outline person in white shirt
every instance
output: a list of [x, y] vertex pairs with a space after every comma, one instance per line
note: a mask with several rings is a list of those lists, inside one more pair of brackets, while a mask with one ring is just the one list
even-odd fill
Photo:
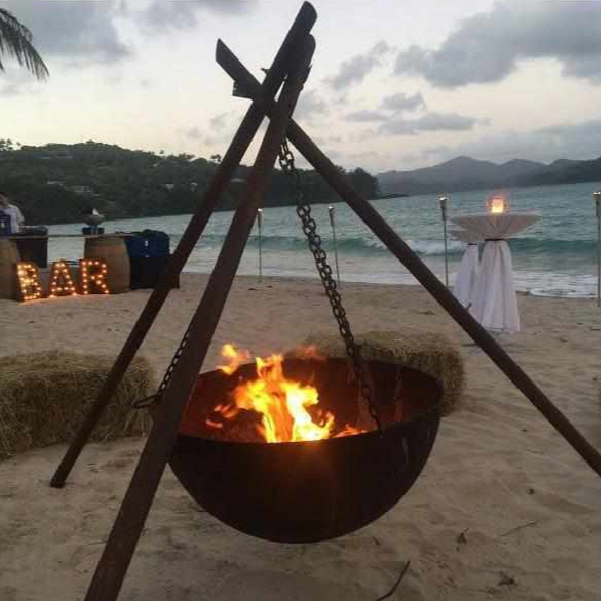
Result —
[[11, 233], [18, 233], [21, 227], [25, 222], [23, 215], [18, 207], [12, 204], [10, 204], [8, 195], [0, 190], [0, 213], [4, 213], [10, 217]]

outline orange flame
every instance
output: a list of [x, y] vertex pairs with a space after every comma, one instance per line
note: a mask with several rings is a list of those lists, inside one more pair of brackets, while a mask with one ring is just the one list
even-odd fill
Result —
[[[316, 413], [319, 423], [315, 423], [313, 416], [309, 413], [308, 408], [317, 405], [319, 401], [318, 392], [313, 386], [304, 386], [299, 382], [286, 378], [282, 369], [283, 356], [275, 354], [265, 358], [256, 357], [257, 379], [246, 381], [235, 388], [232, 395], [235, 405], [218, 405], [214, 411], [223, 420], [233, 419], [242, 409], [256, 411], [261, 415], [260, 436], [269, 443], [323, 440], [332, 437], [335, 429], [335, 416], [329, 411]], [[229, 360], [229, 364], [218, 367], [230, 376], [249, 355], [246, 351], [238, 352], [232, 345], [228, 344], [222, 348], [222, 356]], [[335, 437], [358, 434], [362, 431], [347, 425]], [[209, 417], [205, 423], [212, 428], [223, 429], [225, 424]], [[317, 357], [313, 348], [305, 356]]]
[[221, 355], [225, 358], [230, 360], [230, 364], [218, 366], [219, 369], [230, 375], [235, 372], [243, 361], [249, 359], [250, 355], [246, 350], [238, 353], [232, 344], [227, 344], [222, 347]]

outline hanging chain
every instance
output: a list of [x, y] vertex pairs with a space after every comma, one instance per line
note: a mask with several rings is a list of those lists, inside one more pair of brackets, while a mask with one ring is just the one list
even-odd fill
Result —
[[163, 379], [156, 393], [132, 403], [132, 407], [136, 409], [144, 409], [156, 404], [159, 404], [164, 393], [169, 384], [173, 372], [180, 359], [187, 344], [190, 332], [190, 327], [188, 327], [181, 341], [179, 346], [172, 359], [163, 377]]
[[367, 405], [370, 414], [381, 432], [382, 428], [375, 404], [372, 389], [366, 380], [360, 355], [360, 350], [356, 343], [342, 303], [342, 298], [337, 288], [337, 284], [333, 276], [332, 269], [327, 260], [327, 255], [322, 246], [322, 241], [317, 231], [317, 224], [311, 213], [311, 206], [306, 200], [300, 174], [295, 165], [295, 158], [284, 138], [278, 156], [278, 160], [283, 173], [294, 179], [297, 198], [297, 204], [296, 211], [302, 223], [302, 229], [307, 238], [309, 248], [313, 255], [316, 267], [326, 294], [328, 298], [346, 348], [346, 352], [351, 360], [361, 396]]
[[[342, 303], [342, 298], [338, 290], [336, 281], [333, 277], [332, 269], [327, 260], [327, 255], [322, 246], [321, 238], [317, 232], [317, 225], [311, 213], [311, 206], [306, 201], [300, 174], [296, 168], [295, 158], [285, 139], [280, 148], [278, 158], [281, 169], [288, 176], [294, 179], [297, 197], [297, 204], [296, 211], [302, 223], [302, 228], [313, 256], [325, 293], [328, 298], [346, 348], [346, 352], [352, 362], [354, 374], [358, 383], [360, 394], [377, 426], [378, 430], [383, 431], [373, 396], [373, 390], [366, 380], [360, 355], [360, 350], [356, 343]], [[170, 382], [172, 374], [180, 359], [189, 337], [190, 330], [188, 328], [166, 371], [160, 386], [155, 394], [135, 402], [131, 405], [138, 410], [160, 403], [163, 394]]]

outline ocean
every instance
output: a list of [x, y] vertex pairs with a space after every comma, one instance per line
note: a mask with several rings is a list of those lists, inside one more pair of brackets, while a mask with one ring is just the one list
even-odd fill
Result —
[[[592, 192], [601, 189], [601, 182], [556, 186], [514, 188], [502, 191], [509, 200], [511, 212], [537, 212], [542, 217], [537, 223], [510, 240], [516, 289], [538, 295], [590, 297], [596, 295], [596, 219]], [[392, 284], [418, 284], [413, 278], [344, 203], [333, 203], [341, 281]], [[444, 244], [442, 220], [437, 195], [421, 195], [404, 198], [371, 201], [373, 205], [393, 228], [440, 278], [444, 280]], [[262, 242], [264, 275], [315, 278], [317, 274], [294, 208], [290, 207], [265, 208], [263, 215]], [[214, 214], [185, 267], [186, 272], [209, 273], [213, 267], [233, 214], [230, 210]], [[106, 233], [155, 229], [170, 234], [172, 250], [179, 240], [191, 215], [166, 216], [109, 221], [103, 224]], [[500, 190], [459, 192], [448, 195], [448, 217], [484, 212], [487, 195]], [[49, 240], [49, 259], [75, 260], [83, 254], [83, 240], [75, 238], [54, 238]], [[334, 269], [334, 243], [327, 205], [314, 205], [313, 212], [329, 259]], [[239, 269], [239, 275], [257, 275], [259, 267], [259, 235], [255, 225]], [[465, 245], [449, 237], [449, 263], [451, 285], [460, 262]], [[51, 234], [80, 233], [83, 224], [49, 226]], [[458, 228], [449, 222], [449, 232]]]

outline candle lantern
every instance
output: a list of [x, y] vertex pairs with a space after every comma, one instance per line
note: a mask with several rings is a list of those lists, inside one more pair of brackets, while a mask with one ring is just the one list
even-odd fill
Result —
[[487, 208], [488, 213], [493, 214], [501, 214], [509, 212], [509, 201], [504, 195], [500, 194], [495, 194], [488, 198], [486, 202]]

